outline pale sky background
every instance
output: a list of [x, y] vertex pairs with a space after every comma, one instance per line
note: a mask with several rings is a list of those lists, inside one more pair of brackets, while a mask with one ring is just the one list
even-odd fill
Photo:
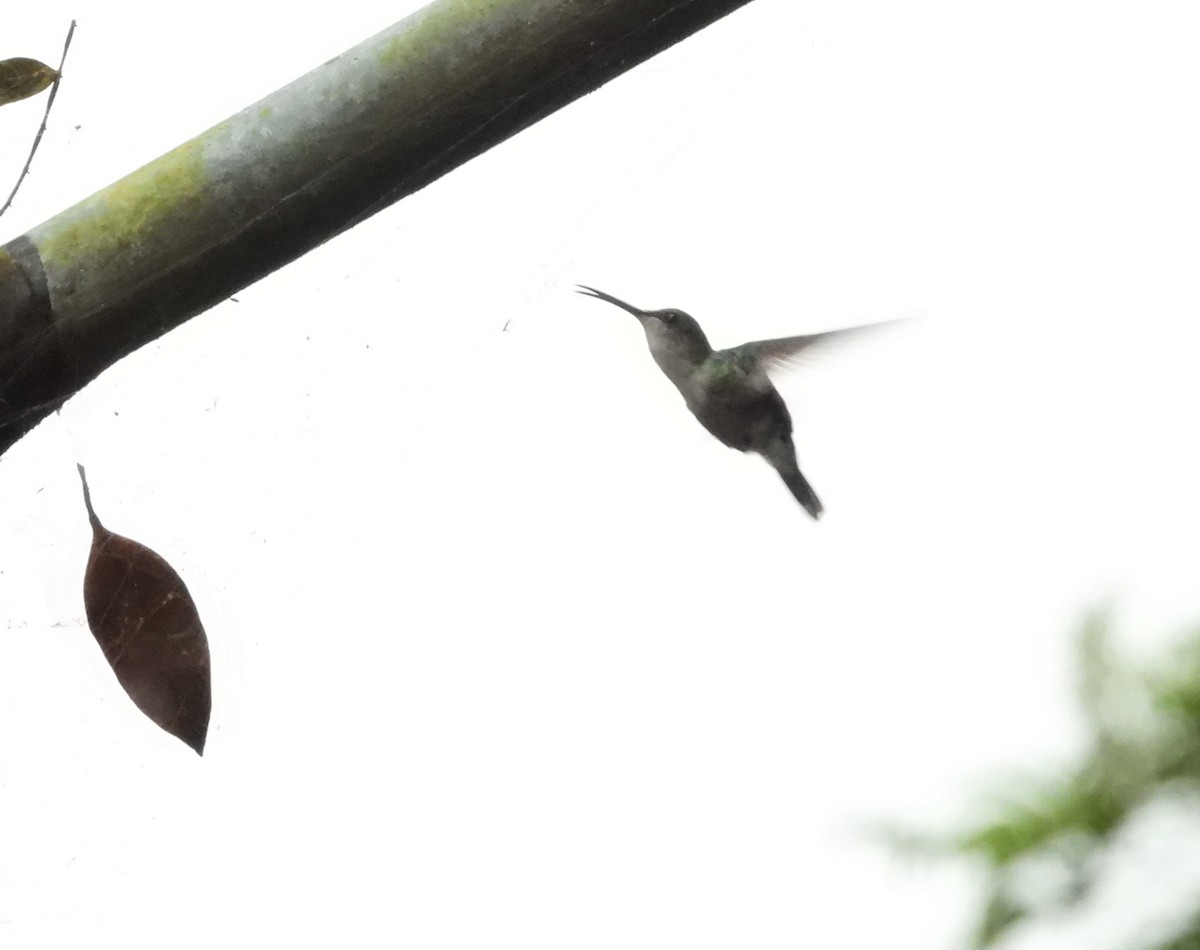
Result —
[[[1200, 71], [1193, 4], [755, 2], [121, 362], [0, 459], [0, 944], [6, 947], [282, 945], [570, 948], [874, 947], [950, 950], [974, 915], [978, 881], [970, 869], [907, 867], [860, 833], [879, 818], [947, 828], [1004, 776], [1068, 765], [1083, 739], [1071, 696], [1073, 634], [1086, 607], [1115, 604], [1125, 647], [1150, 659], [1200, 615], [1200, 456], [1196, 436], [1200, 334]], [[13, 237], [421, 6], [348, 1], [318, 14], [215, 1], [181, 19], [147, 3], [40, 4], [6, 12], [1, 55], [57, 60], [69, 18], [80, 20], [49, 134], [0, 237]], [[920, 313], [920, 320], [782, 379], [803, 467], [828, 510], [813, 524], [762, 461], [723, 448], [698, 426], [653, 363], [632, 317], [571, 292], [582, 281], [646, 307], [678, 306], [698, 317], [717, 346]], [[81, 588], [90, 535], [73, 464], [86, 463], [98, 512], [109, 528], [155, 548], [185, 577], [203, 615], [214, 659], [214, 712], [203, 760], [143, 718], [116, 684], [84, 622]], [[1198, 847], [1174, 831], [1140, 854], [1102, 909], [1015, 934], [1007, 948], [1119, 948], [1164, 914]], [[0, 111], [0, 183], [14, 180], [44, 106], [42, 98]]]

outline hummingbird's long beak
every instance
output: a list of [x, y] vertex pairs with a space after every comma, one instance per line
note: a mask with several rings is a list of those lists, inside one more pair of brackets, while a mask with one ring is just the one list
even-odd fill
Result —
[[578, 288], [577, 292], [583, 295], [589, 295], [613, 304], [627, 311], [640, 319], [645, 316], [644, 312], [621, 300], [608, 294], [585, 285], [577, 285]]

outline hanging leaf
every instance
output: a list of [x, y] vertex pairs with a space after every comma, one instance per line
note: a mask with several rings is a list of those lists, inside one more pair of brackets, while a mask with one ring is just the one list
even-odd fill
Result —
[[94, 536], [84, 581], [84, 601], [89, 626], [122, 687], [145, 715], [202, 755], [211, 708], [210, 662], [207, 639], [193, 601], [181, 578], [164, 559], [144, 545], [106, 530], [94, 512], [83, 465], [78, 465], [85, 501]]
[[13, 58], [0, 61], [0, 105], [8, 104], [34, 96], [50, 86], [59, 76], [58, 71], [39, 61], [27, 58]]

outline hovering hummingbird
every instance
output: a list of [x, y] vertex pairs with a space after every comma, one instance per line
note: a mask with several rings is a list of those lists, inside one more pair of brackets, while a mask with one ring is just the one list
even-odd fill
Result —
[[779, 367], [815, 345], [881, 325], [875, 324], [808, 335], [751, 342], [723, 350], [713, 350], [696, 319], [676, 308], [644, 311], [597, 289], [579, 285], [579, 293], [607, 301], [634, 315], [643, 326], [652, 357], [683, 397], [689, 409], [708, 432], [729, 447], [763, 456], [776, 470], [801, 506], [816, 520], [824, 509], [809, 483], [800, 472], [792, 437], [792, 422], [787, 406], [768, 376], [767, 370]]

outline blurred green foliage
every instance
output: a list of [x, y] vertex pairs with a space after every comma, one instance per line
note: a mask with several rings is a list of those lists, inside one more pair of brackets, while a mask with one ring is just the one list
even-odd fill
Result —
[[[1200, 810], [1200, 635], [1188, 639], [1165, 663], [1145, 671], [1114, 656], [1108, 616], [1098, 612], [1087, 618], [1080, 634], [1078, 695], [1088, 730], [1088, 748], [1079, 761], [1050, 780], [1029, 780], [985, 806], [986, 820], [946, 839], [903, 833], [892, 836], [902, 850], [972, 857], [988, 869], [985, 899], [975, 927], [974, 947], [989, 948], [1020, 922], [1074, 905], [1089, 895], [1104, 863], [1100, 860], [1132, 817], [1147, 803], [1165, 797], [1194, 799]], [[1154, 938], [1141, 950], [1200, 950], [1200, 909], [1178, 925], [1166, 942]], [[1040, 886], [1029, 887], [1030, 868], [1040, 872]]]

